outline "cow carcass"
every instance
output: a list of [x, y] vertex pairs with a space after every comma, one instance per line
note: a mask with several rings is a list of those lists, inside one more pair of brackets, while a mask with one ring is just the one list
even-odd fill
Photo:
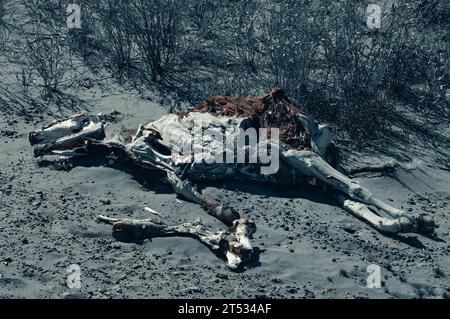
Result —
[[[225, 203], [221, 203], [206, 197], [196, 190], [192, 183], [201, 180], [222, 180], [228, 178], [280, 184], [290, 184], [295, 187], [306, 187], [309, 180], [314, 179], [327, 186], [328, 192], [343, 208], [367, 222], [379, 231], [389, 233], [419, 232], [434, 233], [435, 223], [428, 215], [413, 216], [378, 199], [369, 190], [336, 169], [336, 150], [331, 141], [332, 133], [329, 126], [320, 124], [302, 112], [286, 95], [282, 89], [274, 88], [271, 92], [261, 97], [244, 99], [222, 96], [213, 97], [192, 111], [167, 115], [153, 122], [140, 126], [131, 133], [129, 128], [120, 127], [121, 115], [116, 112], [109, 114], [77, 114], [66, 119], [55, 121], [37, 131], [30, 132], [29, 139], [36, 157], [48, 155], [85, 156], [102, 154], [108, 158], [125, 161], [144, 169], [155, 170], [163, 173], [177, 194], [201, 206], [210, 214], [231, 227], [228, 231], [212, 230], [200, 222], [172, 225], [158, 224], [151, 220], [116, 220], [101, 215], [100, 220], [112, 223], [114, 236], [119, 239], [131, 240], [145, 237], [187, 235], [196, 238], [212, 249], [221, 251], [226, 258], [229, 267], [235, 269], [251, 255], [252, 247], [249, 239], [257, 228], [249, 215], [243, 219], [237, 211]], [[376, 213], [371, 207], [375, 208], [388, 216]]]

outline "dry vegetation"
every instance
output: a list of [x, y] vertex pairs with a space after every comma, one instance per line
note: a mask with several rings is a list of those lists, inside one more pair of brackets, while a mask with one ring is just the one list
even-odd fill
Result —
[[4, 20], [5, 12], [5, 0], [0, 0], [0, 53], [3, 51], [7, 41], [9, 34], [6, 24]]
[[[25, 57], [28, 65], [33, 65], [43, 84], [44, 96], [50, 96], [59, 90], [59, 84], [68, 64], [67, 52], [83, 59], [85, 65], [93, 69], [108, 68], [119, 82], [133, 85], [141, 90], [153, 86], [175, 95], [178, 100], [198, 104], [212, 95], [236, 95], [243, 96], [259, 94], [273, 86], [284, 87], [304, 110], [320, 120], [334, 123], [354, 137], [371, 137], [394, 125], [405, 125], [401, 112], [409, 110], [422, 114], [447, 115], [449, 107], [445, 94], [449, 87], [450, 51], [450, 6], [439, 0], [397, 0], [393, 6], [383, 7], [382, 29], [369, 29], [366, 24], [368, 0], [322, 1], [302, 0], [264, 1], [254, 0], [230, 1], [200, 0], [121, 0], [77, 1], [82, 9], [82, 28], [69, 30], [65, 25], [65, 6], [70, 1], [56, 0], [32, 0], [24, 2], [30, 17], [39, 16], [39, 23], [26, 40]], [[26, 80], [25, 72], [19, 79]]]

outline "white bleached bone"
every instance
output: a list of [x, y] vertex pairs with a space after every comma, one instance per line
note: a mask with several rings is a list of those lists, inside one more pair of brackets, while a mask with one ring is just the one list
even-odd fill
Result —
[[144, 207], [144, 211], [145, 210], [148, 212], [158, 216], [163, 217], [162, 214], [161, 214], [158, 212], [148, 207]]
[[331, 186], [335, 189], [349, 196], [350, 198], [368, 205], [372, 205], [384, 211], [394, 218], [398, 218], [406, 215], [406, 213], [383, 202], [377, 198], [366, 188], [362, 186], [356, 181], [349, 178], [338, 171], [331, 166], [316, 153], [309, 151], [303, 151], [289, 150], [283, 152], [283, 156], [287, 159], [292, 166], [309, 176], [314, 177], [326, 184]]
[[371, 225], [378, 230], [382, 232], [390, 233], [394, 234], [399, 233], [405, 233], [410, 232], [416, 230], [417, 226], [414, 221], [408, 218], [404, 217], [393, 219], [385, 218], [378, 215], [371, 211], [365, 204], [352, 200], [347, 197], [343, 195], [338, 195], [337, 198], [345, 209], [353, 214], [358, 217], [366, 221]]
[[171, 171], [167, 171], [167, 178], [169, 182], [173, 188], [176, 194], [180, 195], [186, 199], [192, 202], [196, 203], [200, 205], [211, 215], [215, 217], [223, 222], [228, 225], [234, 224], [234, 221], [240, 219], [240, 216], [238, 212], [230, 206], [228, 205], [221, 204], [214, 200], [206, 197], [199, 193], [192, 185], [189, 181], [185, 180], [181, 180], [175, 173]]
[[256, 232], [256, 225], [251, 221], [247, 219], [238, 219], [240, 220], [235, 220], [233, 223], [233, 229], [235, 230], [235, 234], [238, 242], [241, 244], [244, 249], [249, 250], [249, 251], [253, 249], [250, 241], [250, 237]]
[[[100, 136], [104, 137], [103, 124], [100, 122], [91, 122], [82, 129], [82, 130], [76, 133], [73, 133], [67, 136], [60, 137], [51, 142], [46, 143], [42, 144], [36, 146], [34, 152], [35, 156], [40, 156], [55, 153], [55, 151], [67, 150], [74, 149], [78, 148], [82, 146], [82, 141], [90, 138], [94, 138]], [[48, 140], [48, 136], [46, 140]]]
[[[338, 196], [340, 202], [345, 209], [365, 220], [370, 224], [381, 231], [398, 233], [399, 232], [416, 232], [433, 233], [436, 226], [432, 218], [425, 215], [413, 216], [399, 209], [392, 207], [373, 195], [368, 189], [362, 186], [356, 181], [349, 178], [338, 171], [331, 166], [316, 153], [308, 151], [301, 151], [289, 150], [282, 153], [284, 157], [294, 168], [299, 170], [306, 175], [317, 178], [324, 183], [331, 186], [342, 194], [346, 194], [349, 198], [344, 199], [340, 196]], [[382, 218], [371, 212], [365, 205], [371, 205], [387, 213], [393, 219]]]
[[168, 171], [167, 174], [167, 178], [169, 182], [173, 188], [176, 194], [180, 195], [186, 199], [197, 204], [201, 205], [205, 202], [205, 198], [193, 187], [189, 181], [185, 180], [181, 180], [174, 172]]
[[[247, 260], [251, 257], [252, 247], [249, 243], [249, 236], [251, 236], [256, 228], [253, 222], [247, 219], [242, 219], [235, 222], [236, 226], [233, 232], [208, 228], [199, 220], [192, 222], [188, 221], [178, 225], [169, 225], [149, 219], [140, 220], [111, 218], [100, 215], [98, 221], [113, 225], [113, 237], [120, 241], [131, 242], [159, 237], [187, 236], [198, 240], [212, 250], [220, 254], [227, 259], [227, 265], [230, 269], [235, 270], [239, 268], [243, 262]], [[242, 232], [245, 228], [245, 239], [242, 243], [244, 237]]]

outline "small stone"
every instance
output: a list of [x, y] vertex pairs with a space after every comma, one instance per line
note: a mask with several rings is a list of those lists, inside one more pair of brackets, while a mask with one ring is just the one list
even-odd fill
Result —
[[356, 230], [353, 224], [348, 224], [344, 226], [343, 229], [345, 231], [350, 234], [354, 234], [356, 231]]
[[278, 284], [282, 283], [282, 280], [278, 278], [275, 278], [271, 280], [272, 282], [273, 283]]
[[41, 206], [41, 202], [39, 201], [34, 201], [34, 203], [33, 201], [31, 205], [34, 207], [38, 207]]
[[100, 202], [105, 205], [110, 205], [111, 204], [111, 200], [107, 199], [100, 199]]
[[221, 273], [217, 273], [216, 276], [217, 278], [225, 280], [228, 279], [228, 275]]

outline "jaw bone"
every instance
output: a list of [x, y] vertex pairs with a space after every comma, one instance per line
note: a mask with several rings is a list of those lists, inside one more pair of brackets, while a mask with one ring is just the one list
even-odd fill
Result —
[[83, 146], [85, 140], [90, 138], [95, 139], [100, 139], [104, 138], [104, 128], [102, 122], [91, 122], [88, 126], [84, 127], [80, 132], [56, 139], [55, 141], [43, 144], [35, 145], [34, 152], [35, 157], [46, 155], [54, 154], [58, 155], [58, 151], [71, 150]]

